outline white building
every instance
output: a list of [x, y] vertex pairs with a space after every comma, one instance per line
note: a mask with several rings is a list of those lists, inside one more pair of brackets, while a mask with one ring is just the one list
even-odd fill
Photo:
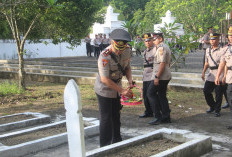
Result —
[[96, 23], [93, 25], [93, 32], [94, 33], [90, 34], [90, 38], [95, 38], [95, 34], [106, 34], [108, 38], [109, 35], [114, 29], [121, 28], [123, 29], [122, 24], [123, 26], [124, 21], [119, 21], [118, 19], [119, 13], [115, 13], [113, 12], [113, 8], [110, 6], [108, 6], [107, 11], [104, 22], [104, 24]]
[[[154, 32], [160, 32], [160, 29], [165, 27], [165, 22], [168, 26], [171, 22], [173, 24], [175, 21], [176, 17], [172, 17], [171, 12], [169, 9], [166, 13], [166, 16], [165, 17], [161, 17], [162, 21], [162, 23], [160, 24], [155, 24], [154, 27]], [[174, 31], [176, 34], [177, 35], [184, 35], [184, 33], [183, 24], [177, 23], [175, 23], [173, 27], [177, 27], [177, 26], [180, 28]]]
[[[52, 44], [50, 40], [44, 40], [42, 41], [47, 41], [48, 44], [40, 43], [29, 43], [27, 40], [25, 44], [25, 49], [27, 53], [27, 55], [25, 55], [25, 58], [39, 58], [56, 57], [77, 56], [86, 56], [86, 45], [84, 41], [82, 40], [81, 44], [77, 46], [70, 49], [69, 47], [72, 47], [67, 43], [60, 43], [56, 45]], [[103, 24], [95, 23], [93, 26], [93, 32], [90, 37], [91, 37], [93, 42], [95, 35], [100, 33], [105, 34], [108, 36], [112, 31], [113, 30], [118, 28], [122, 28], [123, 21], [119, 21], [118, 19], [119, 13], [115, 13], [114, 14], [113, 9], [110, 5], [107, 9], [107, 12], [105, 18], [105, 23]], [[18, 57], [16, 44], [14, 40], [0, 40], [0, 59], [17, 59]]]

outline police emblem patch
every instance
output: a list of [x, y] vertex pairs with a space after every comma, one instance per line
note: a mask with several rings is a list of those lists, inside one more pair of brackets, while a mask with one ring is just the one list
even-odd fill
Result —
[[163, 47], [159, 49], [159, 53], [161, 57], [163, 54]]
[[105, 67], [108, 62], [106, 61], [108, 60], [102, 59], [103, 67]]

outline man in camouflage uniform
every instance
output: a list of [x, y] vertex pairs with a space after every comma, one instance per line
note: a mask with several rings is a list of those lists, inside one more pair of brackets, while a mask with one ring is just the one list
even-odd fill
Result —
[[130, 63], [131, 55], [131, 51], [127, 44], [127, 42], [131, 40], [130, 36], [128, 32], [122, 29], [115, 29], [110, 36], [112, 40], [110, 46], [104, 51], [100, 55], [98, 61], [98, 67], [99, 73], [96, 78], [95, 87], [95, 91], [98, 99], [100, 115], [100, 146], [102, 147], [114, 143], [118, 142], [122, 140], [120, 132], [120, 113], [121, 107], [120, 98], [120, 94], [124, 95], [128, 97], [132, 97], [132, 91], [129, 89], [123, 89], [121, 85], [121, 80], [123, 76], [126, 76], [130, 87], [133, 87], [132, 80], [132, 76]]
[[154, 61], [153, 50], [154, 46], [153, 42], [153, 38], [151, 33], [145, 33], [143, 36], [143, 38], [145, 45], [147, 48], [144, 52], [144, 63], [143, 80], [143, 96], [145, 108], [145, 110], [144, 114], [143, 114], [138, 117], [142, 118], [153, 117], [153, 113], [147, 95], [147, 91], [150, 84], [152, 80], [151, 75], [152, 77], [153, 67], [153, 59]]
[[170, 68], [171, 58], [171, 52], [168, 46], [169, 45], [164, 44], [164, 40], [163, 35], [162, 33], [155, 33], [153, 34], [154, 40], [153, 38], [155, 46], [153, 50], [154, 54], [154, 60], [152, 80], [153, 80], [150, 84], [148, 90], [148, 97], [149, 101], [152, 106], [152, 109], [155, 116], [155, 119], [148, 123], [152, 125], [157, 125], [161, 123], [169, 123], [171, 122], [170, 115], [171, 110], [170, 112], [167, 96], [166, 98], [167, 88], [168, 84], [171, 79], [171, 72]]
[[[221, 57], [220, 64], [218, 70], [218, 72], [216, 76], [215, 83], [217, 85], [221, 84], [220, 83], [220, 80], [221, 72], [222, 74], [224, 70], [225, 79], [226, 78], [225, 82], [227, 83], [227, 93], [228, 101], [232, 114], [232, 43], [232, 27], [230, 27], [228, 32], [228, 36], [229, 44], [223, 48], [223, 51], [226, 53]], [[227, 128], [231, 130], [232, 129], [232, 125], [230, 124]]]
[[[213, 113], [211, 112], [215, 111], [215, 116], [218, 117], [220, 116], [221, 105], [222, 101], [223, 91], [225, 87], [222, 83], [223, 77], [223, 75], [220, 76], [220, 83], [219, 85], [215, 85], [215, 78], [218, 70], [218, 66], [220, 62], [221, 57], [224, 55], [224, 51], [222, 51], [222, 49], [219, 44], [219, 38], [220, 34], [215, 33], [211, 33], [210, 36], [210, 42], [211, 46], [210, 47], [206, 49], [205, 63], [204, 68], [202, 74], [202, 79], [205, 80], [205, 73], [208, 68], [210, 69], [209, 73], [204, 86], [204, 90], [203, 90], [207, 104], [209, 105], [210, 109], [205, 112], [208, 113]], [[215, 89], [216, 99], [214, 100], [212, 93]]]

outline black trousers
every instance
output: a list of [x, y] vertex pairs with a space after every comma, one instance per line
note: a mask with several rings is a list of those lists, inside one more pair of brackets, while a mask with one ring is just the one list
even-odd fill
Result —
[[154, 85], [154, 81], [151, 81], [151, 82], [148, 89], [148, 98], [150, 103], [152, 107], [153, 113], [155, 114], [155, 118], [160, 119], [169, 119], [170, 117], [170, 113], [171, 111], [169, 107], [168, 100], [166, 96], [167, 91], [167, 87], [170, 80], [160, 80], [159, 83], [159, 85]]
[[228, 84], [227, 89], [227, 97], [228, 103], [230, 106], [230, 110], [232, 114], [232, 84]]
[[150, 84], [152, 81], [143, 81], [143, 96], [145, 108], [145, 112], [143, 112], [147, 115], [153, 115], [153, 110], [152, 112], [151, 106], [149, 102], [147, 94], [148, 88]]
[[103, 44], [103, 50], [109, 46], [109, 44]]
[[91, 47], [90, 43], [86, 43], [86, 47], [87, 53], [86, 51], [87, 55], [87, 56], [91, 56]]
[[103, 97], [97, 94], [96, 94], [98, 99], [100, 115], [100, 147], [101, 147], [112, 144], [117, 142], [122, 141], [121, 135], [120, 132], [120, 128], [121, 124], [120, 119], [120, 114], [121, 106], [120, 99], [119, 95], [117, 98], [111, 98]]
[[203, 67], [204, 69], [205, 61], [206, 49], [207, 48], [203, 48], [204, 52], [203, 59]]
[[100, 47], [95, 47], [94, 56], [95, 57], [97, 57], [98, 58], [100, 54]]
[[[226, 85], [215, 85], [215, 83], [214, 82], [206, 81], [204, 87], [203, 91], [204, 93], [205, 99], [207, 103], [210, 107], [211, 109], [215, 109], [215, 112], [220, 112], [221, 108], [222, 98], [223, 94], [223, 90], [225, 90]], [[215, 90], [216, 98], [215, 96], [215, 100], [212, 93], [214, 89]]]
[[223, 87], [223, 94], [227, 103], [228, 103], [227, 90], [227, 85], [226, 83]]

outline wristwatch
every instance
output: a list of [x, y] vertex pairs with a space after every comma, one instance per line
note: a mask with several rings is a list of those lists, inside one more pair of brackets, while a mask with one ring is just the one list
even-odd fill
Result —
[[155, 78], [159, 79], [157, 75], [155, 75]]

